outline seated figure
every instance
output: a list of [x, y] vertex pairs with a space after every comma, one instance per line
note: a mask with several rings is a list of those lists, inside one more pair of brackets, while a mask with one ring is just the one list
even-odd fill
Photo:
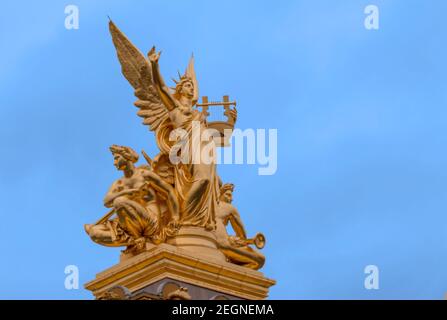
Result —
[[[105, 197], [104, 205], [112, 210], [95, 224], [85, 224], [85, 229], [93, 241], [106, 246], [128, 246], [128, 250], [143, 249], [147, 240], [156, 243], [163, 242], [166, 236], [175, 233], [179, 215], [178, 206], [173, 187], [152, 170], [151, 165], [143, 165], [138, 167], [134, 165], [138, 160], [138, 154], [129, 147], [113, 145], [110, 149], [114, 157], [114, 164], [117, 169], [124, 172], [124, 176], [114, 182]], [[115, 218], [109, 219], [113, 214], [117, 214]]]
[[[252, 239], [247, 239], [246, 232], [239, 214], [236, 208], [231, 204], [232, 200], [232, 195], [234, 188], [234, 184], [224, 184], [220, 189], [220, 200], [216, 212], [216, 232], [218, 247], [224, 254], [229, 262], [257, 270], [263, 266], [266, 258], [257, 250], [248, 245], [257, 241]], [[228, 235], [226, 226], [230, 223], [235, 233], [235, 236]], [[262, 234], [258, 234], [258, 237], [263, 238]]]

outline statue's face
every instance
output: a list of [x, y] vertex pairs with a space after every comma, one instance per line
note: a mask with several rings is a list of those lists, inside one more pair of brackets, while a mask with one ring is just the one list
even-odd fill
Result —
[[228, 203], [231, 203], [232, 201], [232, 191], [230, 190], [225, 191], [222, 195], [222, 200]]
[[180, 93], [184, 96], [190, 99], [194, 96], [194, 87], [192, 82], [191, 81], [187, 81], [182, 85]]
[[123, 156], [119, 154], [115, 154], [114, 157], [114, 166], [119, 170], [123, 170], [125, 169], [127, 165], [127, 161]]

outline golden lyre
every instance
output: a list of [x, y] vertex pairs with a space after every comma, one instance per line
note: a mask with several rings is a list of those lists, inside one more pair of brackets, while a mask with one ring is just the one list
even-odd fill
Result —
[[222, 102], [209, 101], [207, 96], [202, 96], [202, 103], [197, 103], [196, 106], [202, 108], [202, 112], [207, 118], [210, 114], [208, 110], [210, 106], [223, 106], [225, 110], [223, 114], [227, 117], [227, 121], [218, 121], [208, 122], [208, 127], [217, 130], [220, 134], [220, 140], [216, 141], [217, 146], [221, 147], [230, 146], [230, 141], [231, 135], [234, 128], [235, 118], [230, 116], [230, 106], [236, 107], [236, 101], [230, 101], [228, 95], [224, 95]]

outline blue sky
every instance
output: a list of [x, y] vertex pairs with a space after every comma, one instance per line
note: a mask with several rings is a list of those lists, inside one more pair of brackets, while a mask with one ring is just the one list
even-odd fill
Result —
[[[201, 93], [217, 99], [227, 93], [238, 101], [238, 128], [278, 128], [278, 172], [272, 176], [259, 176], [254, 165], [221, 165], [218, 170], [224, 181], [235, 183], [235, 202], [251, 235], [261, 230], [267, 237], [265, 275], [278, 280], [269, 297], [279, 299], [442, 299], [447, 291], [447, 108], [447, 53], [445, 17], [447, 3], [441, 0], [345, 1], [320, 0], [306, 1], [140, 1], [16, 1], [2, 4], [0, 15], [0, 140], [2, 151], [0, 159], [1, 239], [0, 298], [49, 299], [92, 299], [87, 290], [68, 290], [64, 288], [64, 266], [72, 264], [79, 266], [81, 284], [93, 279], [95, 274], [118, 261], [119, 250], [94, 245], [84, 233], [83, 224], [95, 221], [106, 212], [101, 201], [109, 186], [120, 174], [114, 169], [108, 145], [123, 144], [156, 155], [154, 138], [135, 114], [133, 91], [122, 76], [107, 27], [108, 14], [144, 53], [154, 44], [164, 51], [160, 61], [164, 77], [175, 76], [177, 69], [183, 70], [190, 54], [194, 52]], [[370, 32], [364, 28], [364, 7], [373, 3], [380, 8], [380, 30]], [[365, 290], [363, 269], [372, 264], [380, 268], [380, 290]], [[64, 9], [67, 4], [77, 4], [80, 10], [80, 30], [66, 30]]]

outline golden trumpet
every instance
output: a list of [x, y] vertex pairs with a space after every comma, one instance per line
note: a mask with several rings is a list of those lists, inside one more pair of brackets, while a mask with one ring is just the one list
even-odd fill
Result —
[[253, 244], [259, 249], [260, 249], [264, 248], [266, 241], [265, 236], [261, 233], [257, 233], [254, 238], [248, 239], [246, 240], [247, 244]]

